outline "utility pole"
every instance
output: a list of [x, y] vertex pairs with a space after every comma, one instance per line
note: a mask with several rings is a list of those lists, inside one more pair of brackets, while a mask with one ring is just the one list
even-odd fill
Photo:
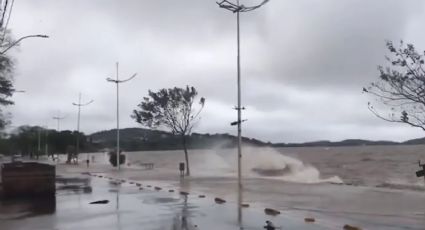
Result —
[[62, 116], [61, 118], [60, 113], [60, 111], [58, 111], [58, 115], [53, 117], [52, 118], [56, 120], [57, 120], [57, 130], [59, 133], [60, 129], [60, 121], [64, 119], [66, 116]]
[[223, 0], [217, 3], [219, 7], [230, 11], [236, 13], [237, 35], [237, 102], [238, 104], [236, 108], [237, 112], [237, 121], [230, 124], [233, 125], [237, 124], [238, 140], [238, 150], [237, 154], [238, 170], [238, 221], [241, 226], [242, 219], [242, 181], [242, 167], [241, 163], [242, 153], [242, 122], [246, 120], [242, 120], [242, 112], [245, 108], [241, 106], [241, 78], [240, 55], [240, 13], [252, 11], [266, 4], [270, 0], [263, 0], [263, 2], [258, 5], [248, 7], [243, 5], [239, 4], [239, 0], [236, 0], [236, 3], [233, 3], [227, 0]]
[[116, 79], [109, 78], [105, 79], [109, 82], [115, 83], [116, 85], [116, 108], [117, 128], [117, 134], [116, 153], [117, 166], [118, 172], [120, 169], [120, 157], [119, 159], [120, 153], [120, 146], [119, 123], [119, 84], [122, 83], [129, 81], [134, 78], [137, 74], [138, 73], [133, 74], [130, 78], [123, 80], [119, 80], [119, 64], [117, 61], [116, 66]]
[[89, 100], [91, 101], [85, 103], [81, 103], [81, 93], [79, 93], [79, 98], [78, 103], [71, 103], [75, 106], [78, 106], [78, 110], [77, 127], [76, 144], [76, 153], [77, 161], [78, 163], [79, 147], [79, 142], [80, 124], [80, 118], [81, 108], [82, 106], [86, 106], [92, 103], [93, 101], [94, 100]]

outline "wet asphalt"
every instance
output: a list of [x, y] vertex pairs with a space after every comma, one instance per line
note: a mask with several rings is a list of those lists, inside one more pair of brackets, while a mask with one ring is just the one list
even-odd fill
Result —
[[[150, 183], [146, 184], [142, 181], [131, 181], [108, 177], [100, 174], [93, 174], [68, 177], [58, 176], [56, 184], [57, 190], [55, 197], [34, 198], [6, 200], [0, 201], [0, 230], [19, 230], [23, 229], [46, 230], [66, 230], [77, 229], [81, 230], [134, 229], [158, 230], [162, 229], [171, 230], [216, 229], [226, 230], [235, 229], [262, 229], [266, 220], [271, 220], [274, 224], [282, 229], [342, 229], [342, 226], [318, 220], [312, 223], [306, 223], [303, 218], [295, 218], [284, 211], [275, 216], [266, 214], [263, 207], [251, 205], [242, 209], [242, 223], [238, 223], [238, 211], [236, 203], [229, 201], [217, 203], [215, 197], [204, 194], [186, 193], [171, 185], [157, 184]], [[98, 204], [90, 204], [94, 202]]]

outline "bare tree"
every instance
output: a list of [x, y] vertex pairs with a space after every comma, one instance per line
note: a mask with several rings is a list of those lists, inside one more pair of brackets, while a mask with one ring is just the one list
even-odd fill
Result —
[[131, 117], [144, 126], [151, 128], [163, 127], [169, 129], [173, 134], [182, 136], [182, 142], [185, 155], [186, 167], [187, 165], [186, 175], [190, 175], [189, 159], [187, 149], [187, 136], [190, 135], [194, 126], [199, 120], [199, 115], [203, 108], [205, 103], [205, 98], [201, 97], [199, 101], [199, 108], [195, 109], [193, 105], [198, 94], [195, 88], [193, 87], [186, 86], [186, 88], [180, 88], [176, 87], [167, 89], [162, 89], [157, 92], [153, 92], [149, 90], [149, 97], [144, 97], [142, 101], [138, 106], [139, 110], [134, 110]]
[[384, 105], [390, 111], [384, 112], [374, 107], [370, 101], [368, 104], [369, 110], [378, 117], [386, 121], [404, 123], [425, 130], [425, 80], [424, 53], [417, 52], [412, 44], [405, 44], [401, 41], [399, 47], [395, 47], [391, 41], [388, 41], [386, 45], [391, 55], [385, 59], [390, 63], [387, 67], [380, 66], [378, 67], [380, 74], [379, 81], [373, 82], [367, 87], [363, 88], [363, 92], [367, 93], [374, 96], [380, 105]]

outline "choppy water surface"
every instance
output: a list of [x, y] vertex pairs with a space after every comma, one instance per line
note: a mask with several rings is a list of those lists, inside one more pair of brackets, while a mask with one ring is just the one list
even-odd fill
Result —
[[[419, 145], [411, 146], [367, 146], [345, 147], [312, 147], [290, 148], [257, 148], [245, 147], [243, 153], [243, 174], [247, 177], [265, 177], [293, 182], [306, 183], [321, 183], [326, 182], [378, 187], [385, 187], [398, 189], [423, 190], [424, 186], [423, 178], [417, 178], [415, 172], [419, 169], [418, 160], [425, 161], [425, 146]], [[215, 176], [230, 177], [236, 175], [236, 149], [216, 149], [212, 150], [189, 150], [192, 175], [205, 176]], [[160, 168], [164, 170], [177, 170], [179, 162], [184, 161], [183, 151], [147, 151], [143, 152], [127, 152], [129, 167], [135, 167], [139, 164], [149, 162], [155, 163], [155, 168]]]
[[406, 189], [424, 189], [424, 178], [417, 178], [415, 172], [419, 170], [418, 159], [425, 163], [425, 146], [421, 145], [412, 145], [410, 146], [367, 146], [345, 147], [323, 148], [290, 148], [280, 149], [280, 152], [289, 156], [295, 157], [315, 166], [321, 173], [325, 177], [335, 175], [339, 176], [345, 183], [356, 185], [373, 186]]

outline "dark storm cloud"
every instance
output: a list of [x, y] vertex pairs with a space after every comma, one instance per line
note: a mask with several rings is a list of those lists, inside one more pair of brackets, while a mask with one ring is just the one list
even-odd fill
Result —
[[[115, 127], [115, 87], [104, 79], [115, 76], [115, 62], [120, 61], [120, 74], [124, 79], [137, 71], [139, 77], [121, 86], [121, 123], [123, 127], [137, 126], [128, 116], [146, 93], [148, 89], [192, 85], [198, 89], [200, 95], [207, 98], [207, 103], [196, 132], [236, 132], [228, 123], [235, 121], [236, 85], [236, 48], [235, 15], [217, 7], [215, 1], [204, 0], [176, 1], [167, 0], [145, 1], [80, 0], [76, 1], [54, 0], [44, 1], [18, 0], [15, 4], [10, 26], [16, 37], [27, 34], [42, 33], [48, 34], [52, 38], [27, 40], [14, 55], [17, 60], [16, 88], [27, 89], [27, 93], [15, 96], [16, 105], [12, 108], [14, 124], [48, 124], [52, 129], [56, 124], [51, 118], [59, 110], [68, 115], [61, 126], [65, 129], [74, 129], [76, 125], [76, 108], [70, 104], [77, 101], [79, 92], [83, 93], [83, 100], [95, 99], [93, 104], [84, 108], [82, 112], [82, 131], [89, 132]], [[424, 19], [423, 4], [420, 0], [403, 1], [390, 0], [360, 1], [355, 0], [343, 1], [334, 0], [288, 1], [275, 0], [253, 12], [241, 15], [242, 73], [243, 102], [247, 109], [244, 116], [250, 120], [244, 126], [244, 133], [251, 137], [274, 141], [304, 141], [316, 139], [338, 139], [360, 137], [376, 139], [402, 139], [419, 135], [416, 131], [403, 126], [389, 126], [371, 115], [366, 106], [368, 98], [361, 94], [361, 87], [377, 77], [376, 66], [384, 61], [386, 39], [398, 40], [407, 37], [419, 40], [415, 35], [421, 33], [413, 30]], [[247, 5], [259, 3], [253, 0], [241, 1]], [[388, 130], [400, 131], [398, 135]]]

